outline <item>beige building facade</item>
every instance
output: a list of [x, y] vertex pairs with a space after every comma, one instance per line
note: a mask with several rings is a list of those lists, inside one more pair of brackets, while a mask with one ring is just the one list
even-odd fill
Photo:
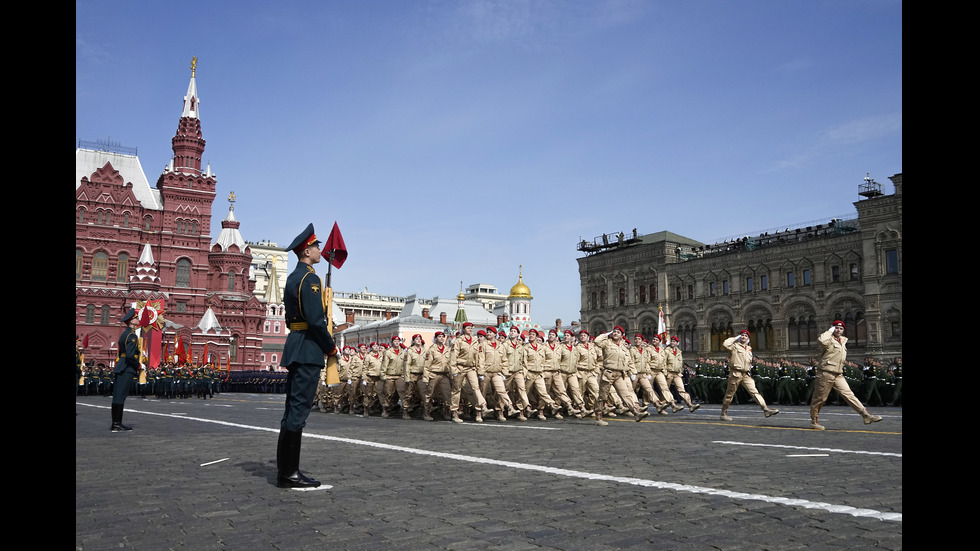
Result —
[[667, 231], [644, 235], [617, 234], [579, 243], [578, 249], [587, 255], [578, 259], [581, 284], [581, 325], [595, 335], [618, 325], [626, 328], [628, 334], [641, 333], [648, 338], [657, 333], [659, 313], [663, 312], [669, 336], [677, 336], [685, 353], [723, 358], [722, 341], [744, 329], [749, 330], [756, 355], [768, 359], [786, 358], [804, 361], [818, 354], [817, 336], [838, 319], [845, 322], [851, 358], [860, 363], [865, 355], [888, 358], [901, 355], [903, 316], [902, 293], [902, 173], [890, 177], [895, 191], [888, 195], [869, 177], [858, 191], [862, 199], [854, 203], [857, 212], [849, 219], [830, 219], [823, 223], [708, 245]]

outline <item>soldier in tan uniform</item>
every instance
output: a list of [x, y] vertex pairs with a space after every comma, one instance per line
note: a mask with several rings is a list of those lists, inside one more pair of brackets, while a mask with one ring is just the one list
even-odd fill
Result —
[[779, 409], [772, 409], [768, 407], [764, 399], [757, 389], [751, 374], [752, 350], [749, 344], [750, 336], [748, 330], [742, 330], [738, 336], [726, 339], [722, 346], [730, 351], [729, 370], [726, 393], [722, 405], [721, 420], [726, 421], [733, 420], [727, 414], [730, 404], [739, 385], [745, 388], [750, 395], [761, 407], [767, 418], [778, 413]]
[[565, 330], [560, 347], [559, 375], [574, 406], [574, 410], [570, 409], [569, 413], [573, 415], [577, 418], [582, 418], [585, 407], [584, 400], [579, 383], [577, 361], [575, 353], [576, 339], [574, 333], [570, 330]]
[[822, 430], [826, 428], [818, 423], [818, 416], [829, 395], [831, 390], [836, 390], [843, 400], [863, 417], [865, 425], [883, 420], [881, 416], [870, 414], [866, 408], [858, 399], [851, 390], [843, 374], [843, 367], [846, 360], [846, 343], [848, 339], [843, 336], [845, 326], [842, 321], [836, 320], [830, 329], [819, 335], [818, 341], [823, 349], [823, 353], [817, 369], [812, 398], [810, 403], [811, 429]]
[[[666, 363], [667, 381], [668, 385], [673, 384], [681, 398], [685, 402], [692, 412], [696, 411], [701, 405], [692, 403], [690, 396], [686, 391], [684, 386], [682, 374], [683, 370], [683, 356], [679, 346], [679, 337], [673, 336], [670, 340], [670, 344], [665, 353]], [[677, 405], [675, 401], [672, 405], [674, 414], [684, 408]]]
[[509, 372], [509, 359], [503, 343], [497, 341], [497, 330], [492, 327], [487, 327], [486, 340], [481, 343], [482, 364], [484, 369], [484, 383], [487, 390], [484, 395], [487, 400], [493, 400], [497, 414], [498, 421], [505, 422], [507, 416], [519, 415], [523, 416], [514, 406], [507, 392], [505, 382]]
[[405, 375], [406, 387], [402, 405], [405, 410], [403, 417], [424, 404], [427, 391], [422, 380], [425, 352], [423, 339], [418, 333], [412, 336], [412, 343], [405, 352]]
[[[569, 414], [574, 415], [581, 413], [575, 408], [568, 394], [564, 379], [561, 375], [561, 359], [562, 347], [555, 329], [550, 329], [544, 346], [546, 359], [544, 371], [545, 386], [553, 400], [561, 406], [565, 407]], [[554, 413], [555, 419], [562, 419], [561, 414], [556, 409]]]
[[[650, 368], [652, 355], [657, 353], [651, 343], [645, 343], [645, 346], [639, 346], [632, 348], [636, 379], [634, 387], [648, 404], [654, 404], [659, 414], [666, 414], [664, 411], [668, 405], [666, 402], [659, 399], [653, 387], [653, 383], [654, 377]], [[642, 335], [637, 335], [636, 338], [639, 343], [642, 339]], [[658, 338], [654, 338], [659, 342]]]
[[405, 373], [406, 349], [402, 346], [401, 339], [397, 334], [391, 338], [392, 345], [384, 351], [382, 366], [384, 375], [383, 410], [382, 416], [387, 418], [395, 407], [401, 398], [402, 410], [403, 419], [410, 419], [405, 405], [406, 399], [406, 377]]
[[539, 333], [534, 329], [529, 329], [528, 334], [528, 342], [521, 348], [520, 359], [520, 365], [525, 370], [528, 389], [528, 396], [537, 408], [538, 412], [537, 417], [541, 420], [545, 420], [544, 407], [548, 406], [555, 410], [560, 406], [550, 397], [545, 384], [544, 373], [547, 361], [545, 347], [538, 339]]
[[[673, 396], [669, 389], [667, 367], [666, 348], [662, 344], [659, 336], [655, 335], [651, 338], [650, 353], [648, 357], [648, 364], [652, 380], [652, 386], [654, 386], [662, 397], [663, 402], [669, 406], [673, 405], [673, 411], [677, 411], [678, 407], [674, 404]], [[665, 410], [657, 409], [662, 414], [666, 414]]]
[[465, 388], [473, 397], [477, 409], [476, 422], [482, 422], [482, 414], [491, 413], [480, 390], [479, 371], [479, 348], [477, 340], [473, 334], [473, 323], [465, 322], [462, 327], [462, 333], [453, 342], [451, 350], [450, 365], [452, 366], [453, 380], [451, 407], [453, 411], [453, 422], [460, 423], [463, 421], [459, 416], [460, 401], [462, 392]]
[[595, 346], [601, 349], [603, 357], [602, 374], [599, 383], [599, 398], [595, 412], [596, 424], [602, 426], [609, 424], [602, 419], [603, 404], [609, 399], [610, 394], [613, 390], [618, 393], [628, 408], [635, 415], [635, 420], [639, 421], [648, 416], [649, 412], [639, 407], [636, 398], [629, 381], [629, 374], [632, 370], [632, 362], [631, 355], [623, 337], [625, 331], [619, 326], [615, 326], [611, 332], [598, 335], [594, 342]]
[[[450, 349], [446, 344], [446, 338], [444, 332], [435, 332], [433, 344], [426, 349], [423, 366], [422, 382], [427, 391], [427, 395], [424, 401], [424, 421], [434, 421], [431, 412], [438, 398], [440, 407], [450, 408], [453, 391], [452, 374], [450, 364]], [[457, 416], [457, 412], [452, 412], [453, 417]]]
[[362, 384], [365, 361], [369, 351], [367, 343], [360, 343], [358, 346], [358, 352], [352, 356], [349, 369], [350, 375], [350, 379], [348, 382], [349, 392], [348, 390], [349, 414], [354, 415], [358, 405], [363, 399], [363, 384]]
[[349, 346], [344, 346], [341, 355], [337, 361], [337, 368], [340, 382], [336, 389], [336, 394], [337, 398], [334, 411], [335, 414], [340, 414], [344, 406], [349, 404], [349, 388], [348, 381], [350, 378], [350, 369], [352, 350]]
[[598, 396], [598, 380], [599, 372], [596, 360], [596, 349], [591, 343], [589, 333], [585, 330], [581, 330], [578, 335], [578, 340], [574, 348], [575, 353], [574, 360], [577, 370], [578, 385], [582, 392], [584, 406], [583, 415], [592, 415]]
[[[507, 354], [510, 373], [506, 382], [512, 401], [522, 411], [522, 415], [530, 416], [530, 403], [526, 387], [526, 372], [521, 362], [520, 354], [524, 344], [520, 337], [520, 330], [516, 327], [511, 327], [508, 333], [508, 338], [505, 342], [504, 348]], [[500, 340], [500, 334], [497, 339]]]
[[373, 342], [370, 345], [370, 351], [364, 358], [362, 375], [363, 407], [364, 405], [363, 417], [369, 417], [370, 411], [373, 406], [375, 400], [383, 400], [384, 384], [382, 365], [382, 356], [379, 343]]

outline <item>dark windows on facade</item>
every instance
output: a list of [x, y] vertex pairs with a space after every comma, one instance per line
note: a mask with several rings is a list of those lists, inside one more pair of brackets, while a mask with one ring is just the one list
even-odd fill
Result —
[[175, 285], [178, 287], [190, 287], [191, 263], [189, 259], [184, 258], [177, 260], [176, 267], [176, 278]]

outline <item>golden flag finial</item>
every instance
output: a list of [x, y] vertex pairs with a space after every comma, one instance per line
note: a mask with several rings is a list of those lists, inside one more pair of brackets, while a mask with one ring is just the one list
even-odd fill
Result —
[[193, 55], [192, 60], [191, 66], [192, 72], [192, 78], [194, 78], [196, 70], [197, 61], [197, 57]]

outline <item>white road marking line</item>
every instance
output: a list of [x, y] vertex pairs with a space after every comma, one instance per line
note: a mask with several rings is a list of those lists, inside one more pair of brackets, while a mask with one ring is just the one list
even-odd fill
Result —
[[837, 453], [847, 453], [869, 455], [877, 455], [895, 457], [901, 458], [903, 454], [890, 452], [881, 452], [858, 450], [849, 450], [832, 448], [810, 447], [770, 444], [751, 443], [728, 441], [714, 441], [711, 443], [720, 444], [761, 447], [771, 447], [778, 448], [817, 451]]
[[786, 457], [829, 457], [829, 454], [787, 454]]
[[225, 461], [226, 461], [231, 458], [225, 458], [217, 460], [201, 464], [200, 466], [202, 467], [207, 466]]
[[[817, 510], [865, 518], [901, 522], [903, 513], [894, 513], [799, 499], [731, 491], [712, 488], [627, 477], [616, 476], [484, 458], [444, 452], [438, 452], [388, 444], [341, 437], [304, 433], [304, 438], [313, 438], [346, 443], [439, 458], [539, 472], [567, 477], [627, 484], [637, 486], [724, 497], [736, 500], [756, 501]], [[252, 430], [279, 433], [279, 428], [262, 427], [209, 419], [175, 416], [169, 414], [126, 409], [127, 413], [139, 413], [185, 420], [190, 420]], [[90, 406], [109, 409], [105, 406]]]

